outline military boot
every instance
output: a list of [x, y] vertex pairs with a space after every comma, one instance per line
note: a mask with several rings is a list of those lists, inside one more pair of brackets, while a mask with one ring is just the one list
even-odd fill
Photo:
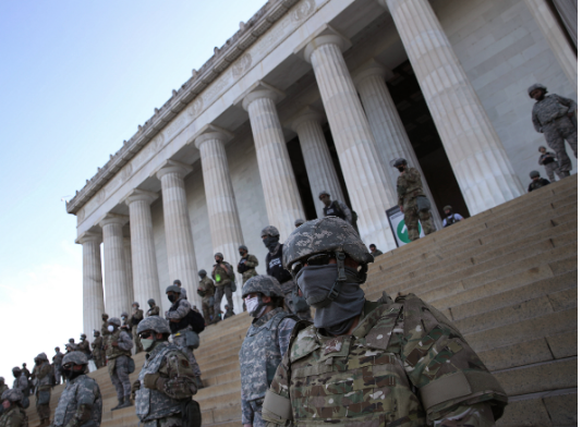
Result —
[[124, 402], [120, 405], [119, 404], [118, 409], [124, 408], [128, 407], [133, 406], [130, 395], [128, 395], [124, 398]]
[[199, 390], [205, 387], [204, 386], [203, 382], [201, 378], [201, 376], [197, 376], [194, 378], [194, 382], [198, 390]]
[[118, 405], [112, 408], [111, 407], [111, 411], [115, 410], [120, 409], [121, 405], [123, 405], [124, 401], [124, 399], [122, 398], [120, 399], [118, 399]]

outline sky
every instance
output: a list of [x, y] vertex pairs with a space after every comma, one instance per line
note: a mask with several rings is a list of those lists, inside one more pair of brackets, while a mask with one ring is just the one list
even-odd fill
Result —
[[5, 0], [0, 3], [0, 181], [2, 188], [0, 195], [0, 320], [3, 327], [3, 351], [0, 357], [0, 374], [12, 385], [11, 368], [26, 362], [31, 371], [36, 355], [44, 351], [51, 360], [56, 345], [64, 351], [64, 344], [71, 337], [78, 341], [82, 328], [82, 247], [74, 243], [76, 236], [76, 218], [66, 213], [64, 199], [70, 199], [122, 145], [124, 139], [129, 139], [146, 120], [171, 97], [172, 90], [178, 88], [213, 55], [214, 46], [219, 47], [238, 30], [240, 21], [247, 21], [267, 0], [162, 0], [87, 1], [69, 0]]

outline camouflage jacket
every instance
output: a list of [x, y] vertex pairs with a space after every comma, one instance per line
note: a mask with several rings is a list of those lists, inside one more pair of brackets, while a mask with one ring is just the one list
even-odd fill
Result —
[[111, 334], [108, 329], [108, 321], [103, 321], [101, 331], [101, 335], [105, 340], [105, 337]]
[[64, 357], [64, 354], [60, 351], [56, 353], [55, 354], [52, 359], [56, 367], [57, 366], [59, 370], [60, 369], [63, 357]]
[[191, 304], [185, 299], [182, 294], [178, 299], [172, 306], [169, 311], [166, 312], [166, 318], [168, 321], [175, 320], [180, 320], [186, 316], [192, 308]]
[[77, 345], [77, 351], [80, 351], [87, 355], [90, 354], [90, 344], [88, 340], [87, 339], [80, 341]]
[[82, 427], [97, 427], [100, 425], [102, 416], [102, 398], [99, 386], [95, 380], [85, 375], [80, 375], [67, 383], [60, 397], [59, 402], [54, 414], [53, 426]]
[[[197, 390], [194, 380], [194, 374], [187, 358], [178, 346], [166, 342], [158, 344], [149, 354], [139, 375], [139, 388], [136, 393], [136, 414], [142, 422], [157, 420], [180, 414], [184, 403], [190, 401], [192, 395], [196, 394]], [[145, 388], [146, 375], [159, 376], [155, 381], [154, 388]]]
[[19, 406], [12, 405], [8, 410], [4, 410], [4, 413], [0, 417], [0, 427], [28, 427], [28, 419], [25, 410]]
[[215, 282], [215, 286], [219, 286], [230, 285], [234, 277], [234, 271], [231, 265], [227, 261], [223, 261], [219, 264], [215, 264], [211, 274], [212, 278]]
[[13, 389], [18, 388], [22, 391], [25, 396], [27, 395], [29, 388], [29, 382], [24, 373], [20, 373], [22, 374], [17, 378], [16, 377], [13, 383]]
[[[133, 342], [130, 336], [127, 332], [123, 330], [118, 328], [118, 329], [106, 337], [106, 356], [109, 361], [123, 355], [127, 356], [131, 356], [131, 350], [133, 346]], [[117, 342], [118, 346], [116, 347], [112, 345], [113, 342]]]
[[200, 295], [205, 299], [210, 298], [210, 297], [214, 296], [215, 290], [214, 282], [209, 277], [205, 277], [199, 281], [199, 282], [198, 290], [202, 292], [203, 294], [204, 295]]
[[[293, 333], [288, 353], [284, 357], [265, 399], [262, 417], [271, 425], [320, 425], [326, 422], [338, 426], [381, 425], [400, 426], [432, 426], [437, 425], [490, 426], [500, 417], [507, 402], [507, 397], [496, 380], [489, 372], [452, 323], [442, 313], [411, 294], [393, 301], [385, 295], [378, 303], [366, 302], [358, 324], [351, 334], [332, 338], [312, 326]], [[456, 416], [460, 421], [457, 425], [449, 420]]]
[[137, 327], [137, 326], [142, 319], [143, 321], [144, 316], [144, 312], [140, 309], [135, 309], [137, 310], [133, 311], [131, 316], [129, 320], [129, 323], [131, 327]]
[[251, 254], [247, 254], [247, 256], [240, 259], [237, 270], [241, 275], [242, 273], [242, 278], [243, 284], [249, 279], [254, 276], [258, 275], [255, 269], [259, 264], [258, 260], [255, 256]]
[[91, 344], [93, 356], [101, 353], [103, 349], [103, 339], [100, 335], [98, 338], [97, 336]]
[[575, 102], [571, 99], [565, 98], [554, 94], [546, 96], [542, 99], [534, 104], [532, 111], [532, 120], [534, 127], [537, 132], [543, 132], [543, 126], [548, 124], [566, 114], [575, 113], [577, 106]]
[[154, 316], [159, 316], [159, 312], [160, 312], [159, 306], [155, 305], [149, 309], [146, 314], [147, 317]]
[[414, 168], [408, 167], [404, 172], [400, 174], [397, 180], [397, 186], [398, 202], [399, 206], [404, 206], [404, 200], [408, 198], [420, 196], [424, 196], [421, 174]]
[[290, 335], [297, 321], [281, 308], [277, 308], [259, 318], [254, 320], [247, 333], [240, 350], [239, 355], [241, 382], [241, 404], [243, 416], [242, 424], [251, 423], [252, 419], [247, 416], [250, 401], [264, 398], [278, 366], [288, 347]]
[[32, 378], [37, 380], [36, 385], [36, 390], [41, 391], [50, 390], [51, 386], [51, 378], [52, 368], [48, 361], [44, 361], [41, 365], [35, 365], [32, 374]]

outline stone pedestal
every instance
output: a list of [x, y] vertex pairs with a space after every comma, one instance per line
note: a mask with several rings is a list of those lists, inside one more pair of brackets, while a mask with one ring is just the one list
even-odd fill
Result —
[[452, 48], [435, 14], [427, 0], [385, 0], [395, 23], [419, 83], [470, 213], [474, 215], [510, 200], [524, 193], [523, 187], [513, 170], [505, 150], [483, 107]]
[[270, 225], [277, 227], [283, 242], [295, 228], [294, 220], [305, 217], [297, 185], [275, 105], [275, 101], [283, 95], [279, 92], [267, 88], [263, 85], [246, 96], [243, 101], [243, 108], [248, 111], [257, 155], [260, 176]]
[[124, 241], [122, 228], [128, 219], [126, 216], [109, 214], [98, 224], [101, 226], [103, 234], [103, 240], [105, 287], [105, 307], [110, 317], [119, 317], [123, 311], [129, 312], [131, 308], [131, 303], [129, 285], [127, 281]]
[[147, 306], [147, 300], [153, 298], [158, 302], [160, 298], [160, 287], [155, 249], [151, 211], [150, 205], [159, 195], [146, 191], [135, 189], [125, 201], [129, 208], [130, 218], [131, 252], [132, 260], [133, 282], [134, 297], [136, 301], [140, 303], [140, 307], [143, 308]]
[[299, 139], [312, 194], [317, 213], [318, 218], [323, 218], [323, 205], [319, 198], [319, 193], [324, 190], [328, 192], [333, 200], [339, 200], [345, 203], [345, 199], [340, 184], [324, 135], [321, 124], [323, 120], [323, 114], [308, 107], [302, 110], [293, 119], [291, 123], [291, 127], [297, 134]]
[[102, 322], [100, 317], [105, 311], [103, 295], [103, 288], [101, 266], [100, 244], [102, 239], [100, 235], [94, 233], [86, 232], [77, 239], [76, 243], [82, 244], [83, 252], [83, 331], [89, 338], [92, 334], [94, 329], [100, 330]]
[[187, 293], [189, 301], [201, 308], [200, 298], [196, 292], [198, 281], [196, 260], [190, 220], [188, 211], [184, 180], [185, 175], [192, 170], [191, 166], [169, 160], [167, 165], [157, 172], [157, 177], [161, 180], [163, 202], [164, 222], [170, 282], [166, 284], [161, 284], [162, 292], [176, 279], [180, 280]]
[[[205, 191], [210, 225], [210, 232], [214, 251], [223, 253], [227, 261], [236, 268], [236, 264], [240, 258], [238, 248], [244, 241], [237, 207], [226, 155], [225, 144], [232, 136], [229, 132], [213, 127], [209, 127], [206, 132], [196, 138], [195, 142], [196, 146], [200, 151]], [[242, 311], [242, 286], [238, 286], [237, 292], [233, 296], [234, 309], [237, 313]], [[242, 276], [235, 272], [238, 278], [238, 283], [242, 285]]]
[[339, 157], [353, 209], [357, 212], [359, 217], [358, 224], [360, 235], [366, 244], [375, 243], [380, 250], [387, 251], [397, 247], [389, 225], [385, 210], [391, 207], [392, 192], [387, 175], [381, 164], [375, 141], [351, 77], [342, 54], [346, 41], [338, 35], [329, 34], [317, 37], [309, 42], [304, 51], [305, 59], [312, 64]]

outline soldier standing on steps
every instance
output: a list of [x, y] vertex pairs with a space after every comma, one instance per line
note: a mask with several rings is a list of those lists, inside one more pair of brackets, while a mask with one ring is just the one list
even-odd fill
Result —
[[213, 280], [208, 277], [206, 270], [202, 269], [197, 272], [200, 278], [198, 289], [197, 288], [197, 292], [202, 298], [202, 304], [203, 314], [205, 321], [206, 325], [209, 325], [214, 318], [214, 297], [216, 289]]
[[62, 372], [61, 371], [61, 363], [64, 356], [65, 355], [61, 352], [59, 347], [55, 347], [55, 354], [52, 359], [53, 361], [53, 365], [55, 380], [55, 385], [59, 385], [61, 381]]
[[241, 397], [242, 423], [244, 427], [261, 427], [265, 425], [261, 415], [264, 398], [279, 364], [288, 347], [290, 335], [298, 319], [283, 309], [284, 294], [278, 281], [271, 276], [259, 275], [248, 280], [243, 287], [243, 298], [246, 303], [249, 315], [255, 318], [249, 328], [239, 353], [241, 380]]
[[244, 244], [239, 247], [239, 253], [241, 257], [237, 269], [238, 273], [242, 274], [242, 278], [243, 286], [246, 281], [252, 277], [258, 275], [255, 269], [259, 264], [258, 259], [253, 255], [248, 253], [248, 249]]
[[102, 316], [102, 323], [101, 334], [104, 340], [106, 340], [106, 336], [111, 334], [108, 329], [108, 321], [109, 317], [107, 313], [103, 313]]
[[306, 223], [291, 233], [283, 248], [283, 265], [292, 273], [308, 303], [315, 308], [314, 325], [299, 322], [291, 334], [289, 349], [285, 354], [265, 397], [262, 415], [268, 426], [281, 425], [320, 426], [337, 424], [355, 426], [366, 425], [474, 427], [493, 426], [502, 413], [508, 399], [504, 391], [454, 325], [443, 314], [414, 295], [401, 296], [394, 301], [385, 294], [378, 302], [367, 301], [361, 286], [366, 280], [367, 266], [373, 258], [354, 229], [339, 218], [327, 217]]
[[154, 299], [149, 299], [148, 302], [148, 304], [150, 308], [147, 312], [146, 315], [147, 317], [154, 316], [159, 316], [159, 308], [156, 304]]
[[131, 395], [131, 384], [129, 380], [129, 370], [131, 351], [133, 344], [129, 333], [121, 329], [121, 322], [119, 318], [112, 317], [108, 321], [108, 330], [111, 334], [106, 337], [106, 343], [105, 347], [109, 374], [112, 382], [116, 390], [118, 401], [118, 405], [111, 409], [114, 410], [130, 406], [132, 405], [130, 397]]
[[100, 335], [100, 331], [94, 330], [94, 340], [91, 344], [92, 348], [92, 354], [97, 370], [105, 365], [104, 360], [104, 355], [103, 348], [104, 346], [103, 339]]
[[[233, 268], [229, 263], [224, 261], [223, 253], [217, 252], [214, 256], [216, 263], [213, 267], [211, 274], [211, 278], [214, 280], [216, 289], [215, 293], [214, 312], [216, 313], [220, 311], [220, 306], [223, 295], [226, 295], [227, 302], [232, 313], [226, 313], [226, 315], [234, 315], [232, 295], [232, 286], [235, 279]], [[215, 316], [216, 321], [220, 320], [218, 316]], [[212, 323], [215, 323], [214, 318]]]
[[47, 355], [45, 353], [41, 353], [34, 359], [35, 363], [35, 367], [33, 368], [32, 377], [35, 381], [36, 408], [40, 421], [39, 427], [48, 427], [50, 424], [50, 412], [51, 380], [51, 374], [52, 368], [49, 363]]
[[143, 320], [144, 316], [143, 311], [139, 307], [139, 303], [136, 301], [132, 303], [132, 314], [130, 318], [130, 322], [132, 329], [132, 333], [136, 350], [135, 355], [143, 351], [141, 344], [136, 332], [137, 330], [137, 326], [141, 320]]
[[531, 171], [530, 174], [531, 181], [528, 187], [528, 192], [530, 192], [534, 190], [550, 184], [550, 183], [551, 182], [544, 178], [540, 178], [540, 173], [537, 171]]

